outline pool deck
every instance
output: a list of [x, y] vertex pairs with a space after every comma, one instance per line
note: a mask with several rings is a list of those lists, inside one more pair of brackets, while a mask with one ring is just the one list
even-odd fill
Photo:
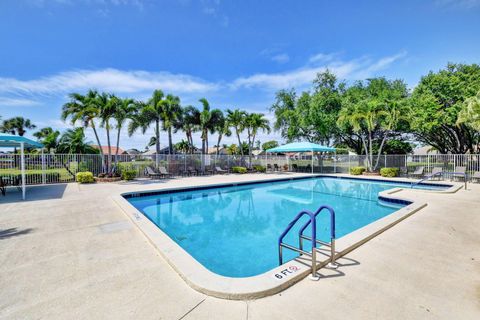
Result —
[[198, 292], [189, 287], [159, 254], [113, 200], [112, 196], [123, 192], [170, 187], [182, 187], [200, 184], [235, 182], [293, 176], [300, 174], [255, 174], [184, 178], [161, 181], [137, 181], [126, 183], [82, 185], [70, 184], [30, 187], [27, 192], [28, 201], [20, 201], [20, 193], [10, 190], [6, 197], [0, 197], [0, 318], [6, 319], [292, 319], [324, 318], [335, 319], [480, 319], [480, 184], [473, 184], [452, 194], [405, 190], [399, 192], [403, 197], [427, 202], [428, 206], [350, 253], [339, 261], [341, 265], [337, 270], [321, 269], [322, 278], [316, 282], [305, 279], [281, 293], [261, 299], [246, 301], [233, 301], [214, 298]]

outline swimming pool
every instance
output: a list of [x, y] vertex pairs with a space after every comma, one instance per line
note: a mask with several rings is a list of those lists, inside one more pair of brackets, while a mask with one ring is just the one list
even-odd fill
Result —
[[[277, 241], [279, 236], [294, 216], [300, 211], [305, 209], [313, 211], [323, 204], [331, 205], [335, 209], [337, 239], [392, 213], [408, 202], [386, 204], [378, 199], [378, 192], [397, 187], [410, 187], [411, 184], [322, 177], [267, 182], [233, 185], [221, 187], [205, 187], [182, 191], [161, 191], [144, 194], [131, 194], [124, 196], [130, 203], [201, 264], [214, 273], [229, 277], [246, 277], [261, 274], [278, 266], [278, 252]], [[329, 216], [325, 214], [318, 217], [317, 228], [318, 239], [329, 241]], [[415, 186], [422, 189], [442, 189], [446, 186], [422, 185]], [[295, 243], [295, 228], [286, 239], [286, 242]], [[293, 252], [285, 251], [284, 259], [286, 261], [296, 256]], [[297, 229], [303, 224], [299, 222]]]

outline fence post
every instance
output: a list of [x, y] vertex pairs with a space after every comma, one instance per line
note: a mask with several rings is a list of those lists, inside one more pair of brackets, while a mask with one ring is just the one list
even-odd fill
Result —
[[45, 161], [45, 157], [43, 147], [41, 153], [42, 169], [42, 184], [46, 184], [46, 174]]

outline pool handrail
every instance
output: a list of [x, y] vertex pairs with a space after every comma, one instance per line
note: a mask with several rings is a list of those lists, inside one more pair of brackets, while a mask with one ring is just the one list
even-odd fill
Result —
[[[314, 279], [318, 278], [316, 274], [316, 231], [316, 224], [315, 215], [311, 212], [307, 210], [301, 210], [295, 217], [288, 225], [285, 229], [280, 236], [278, 240], [279, 254], [279, 265], [283, 265], [283, 257], [282, 248], [284, 247], [291, 250], [307, 255], [311, 256], [312, 263], [311, 267], [312, 271], [312, 275], [311, 275]], [[310, 253], [287, 244], [282, 242], [284, 238], [301, 217], [305, 216], [303, 215], [308, 215], [310, 219], [309, 221], [312, 227], [312, 252]]]
[[320, 240], [310, 238], [304, 235], [303, 233], [308, 226], [312, 221], [307, 221], [300, 229], [298, 233], [299, 241], [299, 248], [303, 251], [303, 240], [314, 241], [318, 244], [328, 246], [330, 247], [330, 260], [329, 267], [333, 268], [337, 266], [335, 262], [335, 246], [336, 232], [335, 213], [334, 209], [330, 206], [326, 205], [323, 205], [318, 208], [314, 214], [315, 220], [319, 213], [325, 209], [329, 211], [330, 215], [330, 243], [327, 243]]
[[467, 187], [467, 182], [468, 174], [465, 172], [447, 172], [441, 171], [443, 172], [439, 172], [432, 174], [426, 176], [420, 180], [414, 183], [412, 181], [411, 188], [412, 188], [417, 185], [421, 184], [421, 183], [430, 179], [438, 175], [443, 176], [441, 175], [448, 174], [449, 174], [453, 176], [460, 175], [464, 177], [464, 188], [466, 191]]

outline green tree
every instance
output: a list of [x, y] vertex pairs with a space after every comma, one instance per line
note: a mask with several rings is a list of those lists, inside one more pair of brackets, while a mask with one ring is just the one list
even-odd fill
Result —
[[471, 97], [466, 99], [458, 116], [457, 125], [465, 124], [469, 125], [478, 132], [480, 132], [480, 90], [475, 97]]
[[418, 141], [432, 146], [442, 153], [474, 153], [479, 140], [479, 135], [473, 127], [462, 121], [458, 122], [459, 114], [464, 108], [466, 100], [476, 95], [480, 90], [480, 66], [476, 64], [469, 65], [461, 64], [448, 64], [446, 68], [435, 73], [431, 72], [422, 78], [413, 92], [410, 100], [411, 104], [411, 130]]
[[[129, 124], [128, 132], [131, 137], [134, 132], [140, 128], [144, 134], [151, 125], [154, 125], [155, 139], [156, 155], [160, 154], [160, 128], [163, 117], [163, 101], [164, 95], [161, 90], [155, 90], [150, 98], [147, 103], [139, 103], [140, 109], [138, 113], [134, 116]], [[157, 162], [156, 164], [158, 168], [159, 163], [159, 159], [157, 155]]]
[[200, 111], [196, 108], [192, 106], [187, 106], [183, 108], [182, 107], [182, 111], [180, 115], [175, 124], [175, 132], [182, 130], [185, 134], [190, 147], [188, 152], [193, 153], [194, 148], [193, 137], [193, 133], [199, 130], [200, 122]]
[[27, 130], [36, 128], [36, 126], [32, 123], [30, 119], [28, 119], [18, 116], [19, 117], [14, 117], [3, 121], [2, 125], [0, 126], [0, 130], [3, 132], [21, 136], [24, 136]]
[[115, 113], [114, 111], [113, 118], [115, 119], [117, 132], [116, 147], [115, 158], [117, 162], [118, 151], [120, 144], [121, 131], [124, 126], [126, 121], [133, 118], [138, 112], [140, 104], [132, 99], [127, 98], [121, 99], [114, 97], [115, 100], [113, 102], [116, 106]]
[[279, 143], [277, 141], [273, 140], [269, 141], [268, 141], [262, 144], [262, 150], [265, 151], [269, 149], [274, 148], [279, 146]]
[[[240, 137], [240, 133], [244, 131], [245, 127], [246, 112], [242, 111], [238, 109], [233, 110], [227, 109], [227, 121], [229, 126], [234, 128], [237, 138], [238, 142], [238, 146], [241, 146], [242, 144]], [[242, 156], [244, 155], [243, 150], [244, 152], [243, 148], [240, 148], [240, 152]]]
[[264, 116], [264, 114], [260, 113], [251, 113], [246, 115], [245, 120], [245, 127], [247, 131], [248, 137], [248, 147], [249, 161], [249, 165], [251, 168], [252, 152], [253, 148], [258, 131], [261, 130], [265, 132], [270, 133], [270, 129], [269, 122]]
[[86, 140], [84, 132], [84, 128], [80, 127], [73, 129], [69, 129], [61, 136], [57, 150], [58, 153], [73, 154], [94, 154], [100, 152], [91, 146]]
[[58, 145], [58, 139], [60, 135], [60, 133], [58, 130], [54, 130], [50, 127], [45, 127], [34, 133], [33, 136], [34, 136], [44, 145], [45, 149], [46, 149], [50, 152], [57, 149]]
[[176, 96], [169, 94], [162, 102], [162, 113], [163, 129], [168, 132], [169, 150], [169, 154], [173, 154], [174, 152], [173, 144], [172, 139], [172, 132], [175, 125], [181, 117], [182, 113], [182, 109], [180, 105], [180, 98]]
[[[375, 171], [378, 166], [380, 156], [385, 142], [398, 127], [400, 121], [404, 119], [405, 109], [405, 103], [408, 91], [404, 82], [400, 80], [389, 81], [384, 78], [369, 79], [365, 82], [358, 82], [353, 86], [347, 90], [346, 95], [347, 99], [339, 114], [338, 123], [341, 125], [350, 125], [356, 133], [360, 135], [366, 157], [368, 171]], [[376, 160], [374, 162], [374, 146], [376, 142], [374, 139], [377, 134], [381, 136], [378, 148]]]
[[181, 141], [175, 144], [175, 149], [180, 152], [183, 153], [188, 153], [190, 149], [190, 143], [186, 140], [182, 139]]
[[206, 154], [208, 147], [208, 134], [211, 133], [213, 134], [218, 125], [219, 122], [223, 115], [222, 111], [218, 109], [214, 109], [210, 110], [210, 106], [208, 102], [205, 98], [199, 100], [202, 104], [203, 108], [200, 114], [200, 121], [199, 128], [201, 132], [202, 146], [202, 154]]
[[229, 137], [232, 133], [230, 129], [229, 124], [222, 111], [221, 116], [220, 113], [215, 125], [215, 130], [218, 134], [216, 148], [216, 155], [218, 156], [221, 143], [223, 137], [225, 136]]

